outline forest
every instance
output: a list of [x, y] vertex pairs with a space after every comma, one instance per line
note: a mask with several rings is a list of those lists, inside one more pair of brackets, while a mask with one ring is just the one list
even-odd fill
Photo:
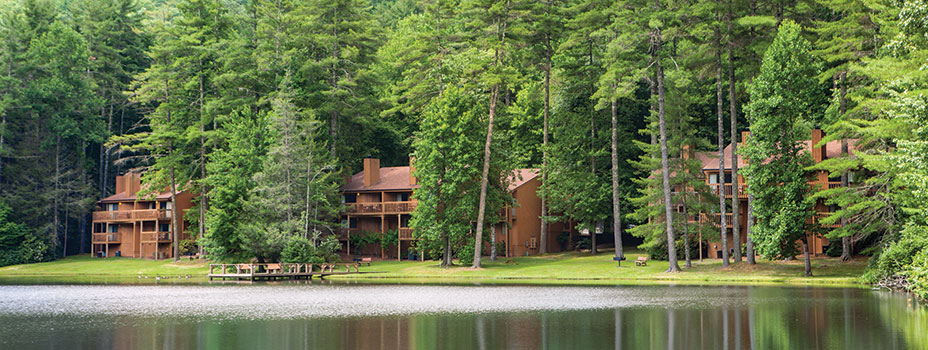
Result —
[[[0, 0], [0, 265], [45, 261], [89, 251], [90, 214], [98, 200], [114, 193], [115, 175], [142, 171], [147, 188], [196, 192], [195, 208], [187, 214], [192, 242], [176, 242], [188, 249], [200, 249], [216, 260], [327, 258], [339, 247], [330, 234], [342, 207], [338, 187], [366, 157], [380, 158], [385, 166], [406, 165], [412, 156], [422, 184], [413, 221], [421, 251], [447, 265], [454, 260], [479, 267], [488, 217], [512, 200], [505, 195], [505, 174], [516, 168], [539, 168], [543, 220], [568, 219], [587, 229], [602, 223], [612, 232], [630, 231], [652, 256], [690, 263], [696, 232], [719, 237], [719, 225], [689, 225], [686, 217], [706, 213], [738, 213], [738, 203], [710, 193], [693, 152], [721, 153], [728, 143], [742, 144], [735, 154], [751, 166], [732, 170], [746, 177], [751, 200], [748, 248], [769, 259], [802, 255], [808, 231], [835, 241], [833, 255], [870, 255], [869, 281], [896, 283], [928, 296], [928, 15], [928, 2], [921, 0], [729, 0], [725, 1], [563, 0]], [[825, 142], [841, 140], [841, 156], [812, 165], [800, 144], [814, 127], [825, 129]], [[805, 180], [815, 171], [826, 172], [846, 186], [811, 190]], [[806, 221], [819, 199], [836, 209], [818, 225]], [[741, 262], [741, 247], [722, 261]]]

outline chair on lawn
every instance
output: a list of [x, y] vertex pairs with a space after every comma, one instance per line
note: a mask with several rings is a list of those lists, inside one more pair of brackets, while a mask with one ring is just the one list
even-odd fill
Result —
[[638, 257], [635, 263], [636, 263], [636, 266], [647, 266], [647, 262], [648, 258], [643, 256], [639, 257]]

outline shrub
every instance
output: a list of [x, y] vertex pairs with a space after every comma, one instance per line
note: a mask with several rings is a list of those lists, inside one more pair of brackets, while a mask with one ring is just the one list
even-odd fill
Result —
[[290, 238], [285, 244], [281, 254], [281, 262], [290, 263], [308, 263], [319, 264], [338, 260], [338, 256], [334, 253], [340, 249], [340, 245], [336, 237], [330, 235], [319, 239], [315, 245], [312, 240], [299, 236]]
[[921, 250], [913, 260], [904, 273], [910, 284], [910, 290], [921, 299], [928, 300], [928, 250]]
[[900, 233], [900, 239], [888, 245], [877, 255], [871, 258], [869, 269], [864, 278], [870, 282], [873, 283], [900, 275], [913, 263], [913, 259], [921, 252], [928, 249], [928, 231], [925, 227], [914, 225], [907, 225]]

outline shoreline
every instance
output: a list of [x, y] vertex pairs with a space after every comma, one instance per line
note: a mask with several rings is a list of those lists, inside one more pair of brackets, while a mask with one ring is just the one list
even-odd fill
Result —
[[[756, 265], [738, 263], [722, 270], [720, 260], [693, 261], [693, 267], [676, 274], [666, 273], [667, 261], [649, 261], [647, 266], [637, 267], [632, 262], [642, 253], [630, 252], [622, 267], [617, 268], [609, 253], [594, 255], [572, 252], [529, 257], [501, 258], [496, 261], [486, 259], [482, 269], [459, 266], [441, 268], [435, 261], [374, 261], [372, 266], [361, 266], [362, 274], [328, 276], [324, 280], [338, 283], [409, 284], [566, 285], [736, 285], [873, 288], [870, 284], [863, 283], [860, 278], [866, 267], [865, 259], [859, 258], [849, 263], [838, 262], [836, 258], [818, 257], [813, 260], [813, 277], [802, 277], [802, 261], [761, 261]], [[209, 283], [206, 277], [209, 262], [184, 260], [179, 262], [142, 260], [131, 258], [115, 258], [99, 259], [86, 256], [74, 256], [50, 262], [0, 267], [0, 284], [47, 283], [51, 284], [74, 283], [137, 283], [154, 281], [159, 277], [165, 277], [160, 283]]]

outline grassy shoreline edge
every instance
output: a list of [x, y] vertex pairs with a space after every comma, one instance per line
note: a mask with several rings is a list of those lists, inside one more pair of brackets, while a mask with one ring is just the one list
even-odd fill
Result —
[[[628, 260], [618, 269], [610, 254], [593, 255], [573, 252], [528, 257], [506, 258], [486, 262], [484, 268], [475, 270], [468, 267], [439, 268], [435, 262], [401, 261], [375, 261], [370, 267], [365, 266], [360, 269], [365, 274], [330, 276], [327, 280], [351, 283], [422, 284], [426, 283], [499, 284], [602, 285], [690, 284], [695, 285], [766, 285], [844, 287], [870, 287], [859, 278], [867, 266], [863, 258], [849, 263], [843, 263], [834, 258], [821, 257], [813, 260], [813, 278], [802, 277], [802, 261], [761, 261], [757, 265], [737, 264], [722, 270], [720, 260], [694, 261], [694, 267], [677, 274], [665, 273], [667, 261], [649, 261], [648, 266], [636, 267], [632, 261], [643, 254], [633, 252], [627, 255]], [[201, 282], [205, 281], [209, 263], [202, 261], [155, 261], [127, 258], [94, 259], [84, 254], [44, 263], [0, 267], [0, 282], [23, 282], [49, 280], [54, 283], [67, 283], [69, 279], [79, 280], [140, 278], [137, 276], [180, 276], [187, 280]]]

